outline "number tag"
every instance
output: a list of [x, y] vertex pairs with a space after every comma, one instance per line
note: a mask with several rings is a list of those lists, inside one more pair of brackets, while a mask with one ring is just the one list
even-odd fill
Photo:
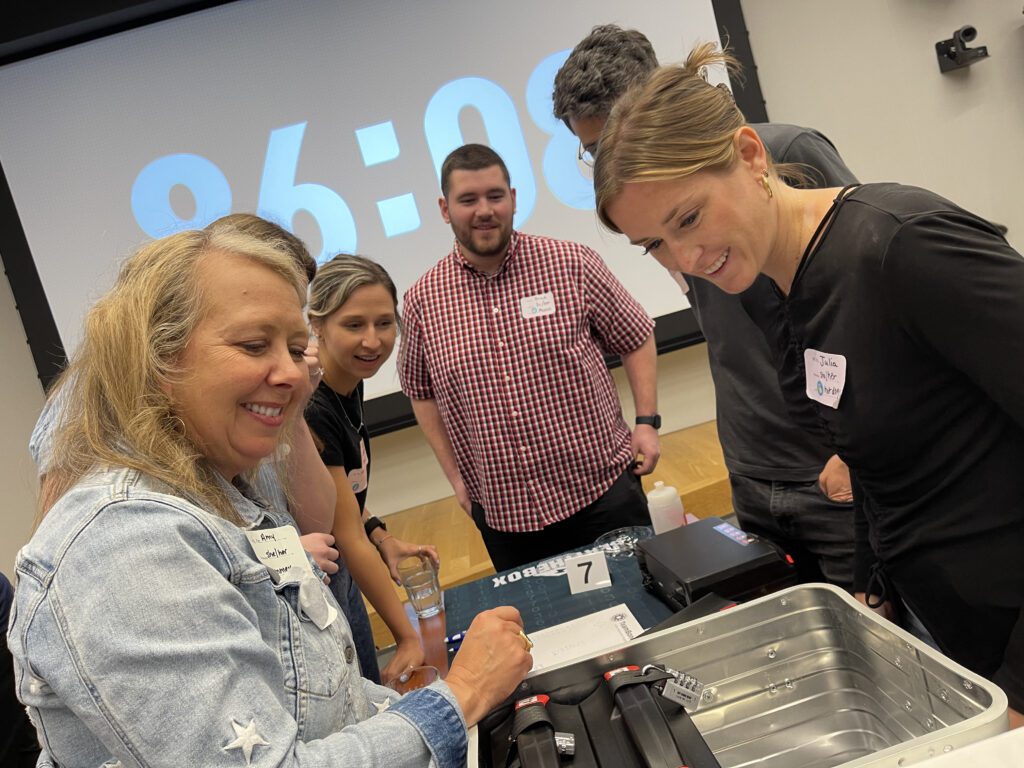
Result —
[[608, 568], [606, 556], [603, 551], [585, 554], [570, 558], [566, 558], [565, 563], [571, 595], [605, 587], [611, 586], [611, 580]]

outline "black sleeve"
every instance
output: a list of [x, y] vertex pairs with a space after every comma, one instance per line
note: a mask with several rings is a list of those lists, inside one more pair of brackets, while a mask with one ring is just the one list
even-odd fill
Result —
[[321, 458], [326, 466], [346, 467], [343, 450], [344, 441], [344, 428], [335, 412], [327, 406], [314, 394], [307, 406], [304, 415], [309, 428], [318, 442]]
[[908, 331], [956, 369], [968, 377], [1017, 424], [1024, 429], [1024, 260], [989, 223], [964, 211], [951, 210], [920, 216], [902, 225], [887, 250], [883, 264], [889, 301], [896, 315], [903, 318]]

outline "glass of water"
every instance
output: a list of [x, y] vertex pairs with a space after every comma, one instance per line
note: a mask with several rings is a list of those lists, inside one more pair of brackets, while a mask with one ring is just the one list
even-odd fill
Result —
[[405, 558], [398, 563], [398, 571], [410, 603], [413, 607], [418, 617], [425, 618], [437, 615], [443, 608], [443, 594], [439, 585], [438, 573], [431, 560], [425, 557], [414, 556]]

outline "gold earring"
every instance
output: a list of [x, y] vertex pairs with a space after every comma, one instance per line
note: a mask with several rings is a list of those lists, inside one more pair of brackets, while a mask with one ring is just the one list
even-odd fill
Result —
[[763, 169], [760, 179], [760, 183], [767, 194], [770, 200], [773, 196], [773, 191], [769, 183], [769, 173], [767, 169]]

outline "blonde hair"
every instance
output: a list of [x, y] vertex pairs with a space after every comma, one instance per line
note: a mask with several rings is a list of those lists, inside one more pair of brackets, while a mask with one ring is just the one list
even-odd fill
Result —
[[308, 309], [308, 314], [314, 327], [343, 306], [357, 289], [370, 285], [381, 285], [387, 290], [395, 304], [396, 322], [400, 330], [401, 322], [398, 310], [397, 290], [391, 277], [381, 265], [363, 256], [344, 254], [340, 254], [321, 266], [310, 286], [310, 299]]
[[305, 274], [308, 282], [312, 282], [317, 270], [317, 264], [301, 239], [280, 225], [255, 214], [242, 212], [229, 214], [214, 221], [205, 228], [209, 233], [217, 233], [223, 231], [234, 231], [249, 235], [285, 251], [291, 255], [299, 269]]
[[680, 179], [702, 170], [726, 170], [736, 162], [734, 135], [747, 122], [725, 86], [710, 85], [704, 77], [708, 67], [724, 64], [729, 74], [739, 74], [739, 63], [731, 56], [709, 41], [693, 49], [682, 66], [661, 67], [641, 84], [633, 87], [616, 103], [602, 132], [594, 172], [594, 183], [598, 214], [603, 224], [615, 232], [621, 232], [608, 216], [607, 207], [621, 192], [624, 185], [632, 182]]
[[55, 501], [91, 470], [105, 466], [133, 468], [162, 481], [184, 497], [233, 522], [240, 522], [220, 481], [186, 432], [169, 393], [173, 384], [186, 380], [190, 373], [177, 365], [204, 311], [204, 288], [198, 278], [200, 260], [218, 252], [245, 257], [286, 280], [294, 289], [300, 307], [305, 298], [306, 282], [288, 251], [233, 228], [181, 232], [146, 244], [124, 263], [112, 289], [87, 312], [83, 340], [57, 386], [68, 389], [53, 452], [53, 460], [40, 493], [40, 516], [44, 515]]

